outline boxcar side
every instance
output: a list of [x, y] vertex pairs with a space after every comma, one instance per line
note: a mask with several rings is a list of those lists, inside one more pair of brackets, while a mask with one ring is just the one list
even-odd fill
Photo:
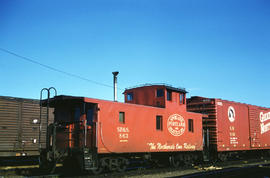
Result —
[[249, 126], [250, 140], [250, 145], [251, 149], [270, 149], [270, 109], [256, 106], [249, 105], [249, 111], [248, 109], [249, 118], [249, 122], [250, 128]]
[[270, 108], [266, 108], [247, 104], [224, 100], [220, 99], [199, 97], [191, 97], [188, 101], [187, 107], [188, 111], [203, 113], [208, 115], [208, 117], [203, 119], [203, 126], [204, 132], [208, 133], [206, 140], [208, 140], [211, 151], [218, 152], [231, 152], [240, 151], [255, 150], [270, 149]]
[[[39, 155], [39, 133], [40, 113], [39, 100], [0, 96], [0, 157], [19, 156], [32, 156]], [[46, 111], [47, 110], [43, 109], [41, 124], [42, 124], [42, 130], [41, 139], [42, 147], [45, 147], [46, 133]], [[50, 111], [50, 123], [53, 119], [52, 108]]]

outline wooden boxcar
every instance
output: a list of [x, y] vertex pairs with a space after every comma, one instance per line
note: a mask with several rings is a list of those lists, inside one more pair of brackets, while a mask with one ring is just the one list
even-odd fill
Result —
[[[40, 111], [39, 100], [12, 97], [0, 96], [0, 157], [25, 156], [35, 156], [39, 155], [39, 138], [40, 118]], [[41, 147], [45, 148], [46, 132], [46, 111], [47, 110], [43, 109], [41, 124], [42, 124], [41, 145]], [[50, 121], [54, 120], [53, 119], [52, 110], [50, 110]]]

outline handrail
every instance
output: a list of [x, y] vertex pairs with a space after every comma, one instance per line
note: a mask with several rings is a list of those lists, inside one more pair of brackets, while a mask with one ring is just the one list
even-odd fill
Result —
[[[46, 141], [48, 142], [48, 139], [49, 135], [48, 131], [49, 115], [49, 103], [51, 90], [54, 90], [54, 96], [57, 96], [57, 90], [53, 87], [49, 87], [51, 88], [43, 88], [40, 93], [40, 112], [39, 129], [39, 147], [41, 151], [41, 141], [40, 143], [42, 128], [42, 100], [43, 92], [46, 91], [47, 91], [47, 111], [46, 116], [47, 114], [46, 119], [47, 128], [46, 135]], [[46, 148], [48, 148], [48, 143], [46, 145]]]
[[44, 95], [42, 95], [44, 91], [47, 91], [47, 97], [49, 97], [49, 90], [47, 88], [43, 88], [40, 93], [40, 111], [39, 126], [39, 148], [41, 151], [41, 146], [42, 148], [40, 140], [41, 139], [42, 125], [42, 96]]

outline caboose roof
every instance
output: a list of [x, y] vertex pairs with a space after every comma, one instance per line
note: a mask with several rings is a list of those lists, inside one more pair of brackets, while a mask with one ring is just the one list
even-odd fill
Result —
[[134, 87], [128, 88], [125, 89], [124, 93], [125, 93], [129, 90], [140, 88], [147, 87], [158, 86], [162, 86], [169, 90], [183, 93], [188, 93], [185, 88], [177, 87], [179, 88], [175, 87], [171, 86], [172, 85], [164, 84], [142, 84], [144, 85], [139, 85]]

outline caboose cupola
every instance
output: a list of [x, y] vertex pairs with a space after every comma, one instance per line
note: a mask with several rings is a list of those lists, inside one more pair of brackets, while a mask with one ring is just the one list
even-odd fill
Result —
[[128, 103], [144, 105], [158, 107], [165, 108], [170, 105], [176, 105], [181, 106], [186, 104], [186, 95], [187, 91], [183, 88], [179, 88], [173, 87], [169, 85], [163, 84], [155, 84], [151, 85], [148, 84], [144, 85], [132, 88], [126, 89], [124, 93], [125, 97], [125, 102]]

